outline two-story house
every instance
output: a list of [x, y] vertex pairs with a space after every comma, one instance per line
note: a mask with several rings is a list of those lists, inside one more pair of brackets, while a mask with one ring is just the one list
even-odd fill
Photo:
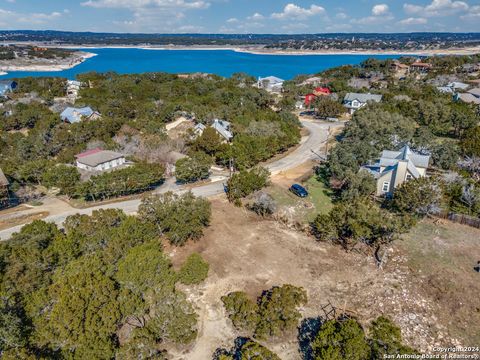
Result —
[[362, 93], [347, 93], [345, 97], [343, 102], [344, 106], [348, 109], [349, 113], [352, 114], [357, 110], [365, 106], [370, 102], [375, 102], [379, 103], [382, 99], [382, 95], [373, 94], [367, 93], [366, 94]]
[[394, 151], [384, 150], [378, 162], [372, 165], [366, 165], [361, 168], [361, 171], [367, 171], [373, 175], [377, 183], [376, 196], [392, 196], [395, 189], [406, 181], [426, 176], [426, 172], [429, 165], [430, 156], [416, 153], [411, 150], [408, 145], [406, 145], [398, 151]]

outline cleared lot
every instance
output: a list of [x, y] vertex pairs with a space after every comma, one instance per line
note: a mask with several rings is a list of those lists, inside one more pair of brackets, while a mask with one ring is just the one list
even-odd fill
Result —
[[[210, 264], [210, 272], [205, 284], [189, 294], [190, 298], [196, 305], [200, 316], [198, 341], [193, 348], [176, 354], [176, 359], [209, 359], [217, 347], [229, 347], [238, 335], [227, 320], [220, 300], [221, 296], [235, 290], [244, 290], [255, 297], [264, 289], [287, 283], [304, 287], [308, 292], [309, 302], [303, 310], [305, 317], [321, 315], [321, 306], [330, 301], [337, 307], [346, 307], [357, 312], [361, 322], [368, 322], [381, 314], [389, 315], [401, 326], [407, 342], [423, 351], [435, 345], [473, 345], [478, 337], [478, 294], [480, 290], [480, 281], [475, 282], [473, 270], [464, 278], [460, 277], [440, 261], [433, 267], [426, 260], [442, 253], [450, 253], [453, 261], [464, 262], [462, 258], [468, 259], [468, 263], [462, 271], [466, 276], [475, 252], [479, 247], [472, 241], [468, 247], [455, 246], [460, 234], [468, 233], [472, 240], [480, 238], [480, 231], [463, 227], [451, 231], [452, 224], [434, 225], [428, 222], [419, 225], [416, 230], [403, 241], [395, 245], [383, 270], [377, 269], [371, 257], [358, 253], [346, 253], [339, 247], [323, 243], [318, 243], [308, 236], [288, 229], [273, 221], [263, 220], [244, 209], [237, 208], [220, 199], [213, 200], [213, 221], [204, 238], [181, 249], [168, 249], [175, 264], [179, 265], [193, 251], [199, 252]], [[295, 333], [280, 341], [266, 344], [284, 359], [300, 359]], [[431, 272], [439, 272], [439, 279], [452, 295], [445, 299], [439, 299], [440, 292], [424, 278]], [[417, 245], [428, 244], [433, 241], [437, 243], [429, 253], [425, 253], [425, 261], [419, 258]], [[464, 294], [460, 306], [470, 310], [452, 312], [451, 301], [458, 300], [453, 294]], [[439, 233], [441, 240], [435, 240]]]

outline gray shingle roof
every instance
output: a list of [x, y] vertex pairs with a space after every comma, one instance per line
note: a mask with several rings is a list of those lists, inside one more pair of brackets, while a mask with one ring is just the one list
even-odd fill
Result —
[[91, 167], [95, 167], [101, 164], [118, 159], [124, 157], [124, 155], [116, 152], [105, 150], [104, 151], [100, 151], [86, 156], [78, 157], [77, 158], [78, 162]]
[[382, 95], [374, 94], [351, 93], [347, 93], [344, 100], [350, 102], [356, 100], [357, 100], [362, 103], [367, 103], [365, 102], [371, 101], [380, 102], [382, 99]]
[[430, 157], [431, 156], [418, 154], [413, 152], [406, 144], [403, 148], [398, 151], [394, 151], [384, 150], [382, 153], [380, 160], [380, 166], [389, 166], [393, 165], [397, 163], [401, 160], [410, 160], [415, 167], [428, 168]]

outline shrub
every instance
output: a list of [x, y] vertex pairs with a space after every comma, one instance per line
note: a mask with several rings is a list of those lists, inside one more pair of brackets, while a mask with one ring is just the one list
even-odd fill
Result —
[[212, 162], [211, 158], [207, 155], [200, 152], [196, 153], [189, 158], [184, 158], [177, 161], [175, 167], [175, 174], [177, 181], [185, 183], [192, 182], [205, 179], [209, 177], [209, 173]]
[[190, 255], [182, 266], [180, 270], [178, 275], [179, 281], [186, 285], [199, 284], [207, 278], [209, 269], [209, 265], [199, 254], [195, 253]]
[[50, 188], [53, 187], [58, 187], [61, 193], [70, 196], [74, 195], [77, 186], [80, 179], [80, 175], [78, 171], [75, 167], [66, 165], [57, 165], [49, 169], [44, 173], [42, 178], [45, 185]]
[[247, 196], [252, 193], [261, 189], [267, 185], [269, 176], [269, 171], [261, 167], [253, 169], [249, 171], [241, 171], [233, 175], [229, 180], [227, 184], [228, 185], [227, 196], [230, 201], [235, 201]]
[[266, 216], [271, 215], [275, 212], [276, 208], [276, 204], [274, 199], [267, 193], [262, 191], [257, 193], [255, 197], [254, 202], [249, 206], [251, 210], [261, 216]]

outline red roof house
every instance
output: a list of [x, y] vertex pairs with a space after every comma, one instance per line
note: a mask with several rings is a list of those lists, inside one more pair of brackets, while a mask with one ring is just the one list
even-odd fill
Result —
[[325, 95], [330, 95], [331, 93], [330, 89], [326, 87], [318, 87], [314, 89], [314, 94], [318, 96]]
[[317, 96], [317, 95], [313, 94], [315, 93], [310, 93], [305, 96], [305, 98], [304, 102], [306, 107], [310, 107], [313, 102]]

